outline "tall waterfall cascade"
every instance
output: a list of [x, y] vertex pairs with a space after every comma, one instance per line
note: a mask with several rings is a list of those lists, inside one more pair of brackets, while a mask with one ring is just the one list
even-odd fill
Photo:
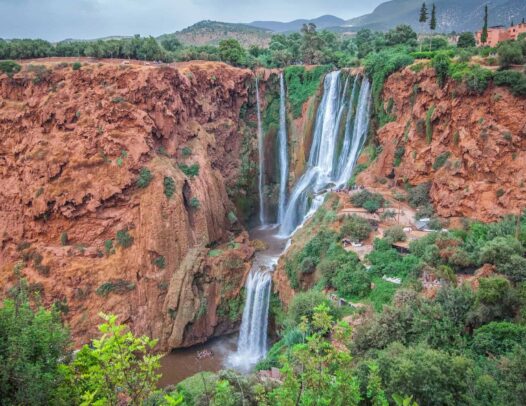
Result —
[[284, 75], [281, 72], [280, 77], [280, 93], [279, 116], [279, 131], [278, 135], [279, 149], [278, 160], [279, 158], [279, 168], [280, 176], [278, 204], [278, 208], [277, 223], [281, 225], [285, 218], [288, 183], [289, 170], [288, 159], [289, 161], [288, 152], [287, 125], [286, 114], [286, 95]]
[[[348, 181], [351, 176], [359, 153], [365, 141], [368, 130], [369, 120], [371, 87], [368, 78], [355, 77], [353, 81], [353, 88], [349, 97], [347, 88], [348, 81], [342, 86], [341, 71], [335, 71], [326, 75], [324, 82], [324, 93], [318, 109], [310, 154], [306, 169], [291, 191], [279, 232], [282, 237], [289, 237], [323, 202], [324, 193], [329, 189], [343, 187]], [[346, 116], [342, 143], [339, 136], [342, 120]], [[357, 102], [355, 95], [359, 91]]]
[[[288, 160], [286, 120], [285, 86], [283, 73], [280, 77], [280, 125], [278, 137], [279, 151], [277, 158], [280, 170], [280, 181], [278, 211], [279, 234], [273, 236], [281, 241], [287, 240], [304, 221], [322, 205], [326, 193], [329, 189], [343, 187], [351, 177], [358, 155], [365, 141], [368, 130], [371, 93], [371, 87], [368, 79], [361, 76], [347, 77], [342, 86], [342, 72], [337, 71], [327, 74], [324, 80], [324, 92], [317, 112], [309, 158], [305, 171], [287, 197], [288, 170]], [[271, 290], [272, 273], [281, 253], [286, 248], [284, 244], [281, 250], [271, 255], [260, 252], [256, 253], [252, 268], [246, 282], [246, 296], [237, 350], [229, 359], [229, 363], [235, 368], [248, 370], [267, 353], [267, 339], [268, 315]], [[257, 90], [258, 104], [258, 136], [260, 151], [260, 175], [263, 170], [262, 145], [260, 123], [259, 90]], [[263, 181], [260, 176], [260, 221], [264, 222], [264, 213], [261, 212]]]
[[239, 335], [237, 352], [230, 357], [229, 362], [235, 367], [239, 369], [249, 369], [265, 356], [267, 351], [268, 314], [271, 290], [272, 273], [268, 268], [264, 267], [256, 260], [245, 284], [246, 294], [245, 303], [242, 318], [242, 322]]
[[260, 78], [256, 77], [256, 92], [257, 114], [257, 126], [258, 148], [259, 167], [258, 182], [259, 204], [259, 221], [261, 225], [265, 225], [267, 221], [266, 220], [265, 197], [264, 192], [265, 172], [264, 137], [262, 125], [261, 114], [261, 110], [259, 90], [259, 79]]

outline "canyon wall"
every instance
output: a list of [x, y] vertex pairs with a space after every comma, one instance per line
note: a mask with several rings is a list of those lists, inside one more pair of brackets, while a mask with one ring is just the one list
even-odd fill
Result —
[[384, 106], [394, 120], [377, 131], [376, 141], [381, 147], [381, 152], [373, 165], [358, 177], [358, 183], [371, 185], [390, 177], [400, 186], [406, 182], [413, 185], [431, 182], [430, 196], [438, 215], [446, 218], [465, 217], [494, 222], [507, 213], [517, 214], [526, 207], [526, 99], [513, 96], [506, 88], [490, 86], [482, 95], [471, 94], [465, 85], [449, 80], [442, 89], [438, 84], [434, 70], [430, 68], [417, 72], [407, 68], [390, 76], [386, 82], [383, 93]]
[[26, 278], [31, 292], [38, 293], [43, 305], [58, 304], [78, 346], [97, 334], [98, 312], [115, 313], [137, 333], [159, 338], [161, 350], [194, 344], [236, 328], [243, 305], [242, 287], [254, 252], [242, 223], [245, 213], [234, 205], [249, 196], [258, 169], [242, 162], [257, 162], [257, 137], [250, 120], [254, 120], [253, 72], [218, 63], [198, 63], [180, 64], [176, 67], [135, 64], [87, 63], [76, 71], [63, 62], [38, 61], [39, 65], [25, 65], [23, 71], [12, 78], [0, 76], [0, 260], [0, 287], [3, 298], [21, 278]]

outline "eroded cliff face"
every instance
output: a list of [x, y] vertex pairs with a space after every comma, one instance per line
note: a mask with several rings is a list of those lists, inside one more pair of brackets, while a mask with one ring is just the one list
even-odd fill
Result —
[[[457, 217], [467, 217], [487, 221], [494, 221], [506, 214], [517, 213], [526, 207], [526, 99], [514, 97], [506, 88], [490, 87], [481, 95], [469, 94], [465, 86], [449, 80], [444, 88], [439, 88], [433, 68], [415, 74], [408, 67], [401, 72], [391, 75], [385, 85], [383, 95], [385, 107], [395, 119], [379, 130], [376, 137], [383, 150], [372, 166], [358, 177], [358, 183], [371, 185], [383, 178], [394, 178], [400, 186], [405, 182], [415, 185], [431, 181], [431, 198], [439, 216], [448, 218]], [[399, 155], [400, 165], [395, 167], [395, 155]]]
[[[217, 63], [193, 63], [159, 67], [132, 64], [90, 63], [75, 71], [63, 64], [47, 62], [45, 67], [25, 69], [12, 78], [0, 76], [0, 272], [0, 294], [5, 297], [18, 278], [13, 269], [18, 262], [21, 276], [26, 278], [32, 291], [39, 292], [44, 304], [58, 303], [78, 345], [97, 334], [98, 312], [115, 313], [137, 333], [159, 338], [161, 350], [194, 344], [235, 328], [240, 315], [239, 297], [254, 251], [236, 215], [235, 200], [246, 191], [239, 182], [240, 176], [251, 177], [249, 168], [243, 168], [242, 157], [258, 154], [255, 130], [239, 119], [242, 109], [253, 109], [254, 101], [250, 91], [254, 78], [252, 72]], [[136, 183], [142, 168], [147, 168], [153, 177], [148, 185], [141, 188]], [[196, 177], [187, 170], [200, 166]], [[171, 193], [168, 179], [172, 179], [175, 186]]]

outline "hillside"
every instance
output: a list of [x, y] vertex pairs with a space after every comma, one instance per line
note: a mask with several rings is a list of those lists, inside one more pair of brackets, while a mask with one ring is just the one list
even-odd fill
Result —
[[304, 24], [312, 23], [316, 25], [318, 29], [324, 29], [341, 26], [345, 23], [345, 20], [335, 16], [329, 15], [325, 15], [314, 19], [299, 19], [288, 22], [266, 21], [255, 21], [247, 24], [251, 26], [270, 30], [276, 32], [292, 32], [299, 31]]
[[184, 44], [189, 45], [201, 46], [208, 45], [217, 45], [221, 40], [233, 38], [239, 41], [245, 48], [254, 45], [263, 46], [267, 46], [270, 40], [272, 34], [269, 30], [244, 24], [235, 24], [206, 20], [199, 22], [176, 33], [162, 35], [157, 39], [161, 40], [168, 37], [174, 36]]
[[[355, 30], [362, 28], [368, 28], [376, 30], [386, 30], [403, 23], [412, 25], [416, 29], [421, 29], [418, 21], [419, 11], [422, 4], [422, 0], [393, 0], [384, 3], [379, 6], [370, 14], [349, 20], [347, 24]], [[437, 8], [438, 32], [450, 32], [475, 31], [481, 27], [483, 19], [484, 3], [479, 0], [465, 0], [461, 2], [454, 0], [437, 0], [435, 3]], [[508, 25], [512, 20], [518, 23], [526, 14], [526, 3], [522, 0], [492, 0], [487, 2], [489, 7], [489, 25]]]

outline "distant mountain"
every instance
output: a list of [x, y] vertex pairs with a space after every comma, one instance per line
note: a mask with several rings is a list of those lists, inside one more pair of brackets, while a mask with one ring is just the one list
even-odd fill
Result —
[[302, 28], [303, 24], [314, 23], [318, 29], [323, 29], [345, 25], [345, 20], [332, 15], [325, 15], [314, 19], [299, 19], [288, 22], [266, 21], [255, 21], [248, 24], [248, 25], [273, 31], [278, 33], [291, 32], [297, 32]]
[[[474, 31], [480, 29], [483, 23], [484, 5], [488, 4], [490, 25], [509, 25], [511, 21], [520, 22], [526, 15], [526, 0], [490, 0], [486, 1], [480, 0], [434, 0], [437, 10], [437, 32], [451, 32]], [[399, 24], [409, 24], [419, 31], [420, 25], [418, 21], [419, 13], [423, 0], [391, 0], [380, 5], [370, 14], [351, 19], [346, 24], [350, 30], [355, 31], [361, 28], [367, 28], [384, 31], [394, 27]], [[432, 1], [425, 1], [430, 10]]]
[[176, 33], [162, 35], [157, 39], [161, 40], [164, 38], [174, 36], [184, 44], [200, 46], [205, 45], [217, 45], [221, 40], [233, 38], [239, 41], [243, 46], [248, 47], [252, 45], [265, 46], [269, 43], [272, 32], [266, 29], [252, 26], [245, 24], [239, 24], [219, 22], [215, 21], [206, 20], [199, 22]]

